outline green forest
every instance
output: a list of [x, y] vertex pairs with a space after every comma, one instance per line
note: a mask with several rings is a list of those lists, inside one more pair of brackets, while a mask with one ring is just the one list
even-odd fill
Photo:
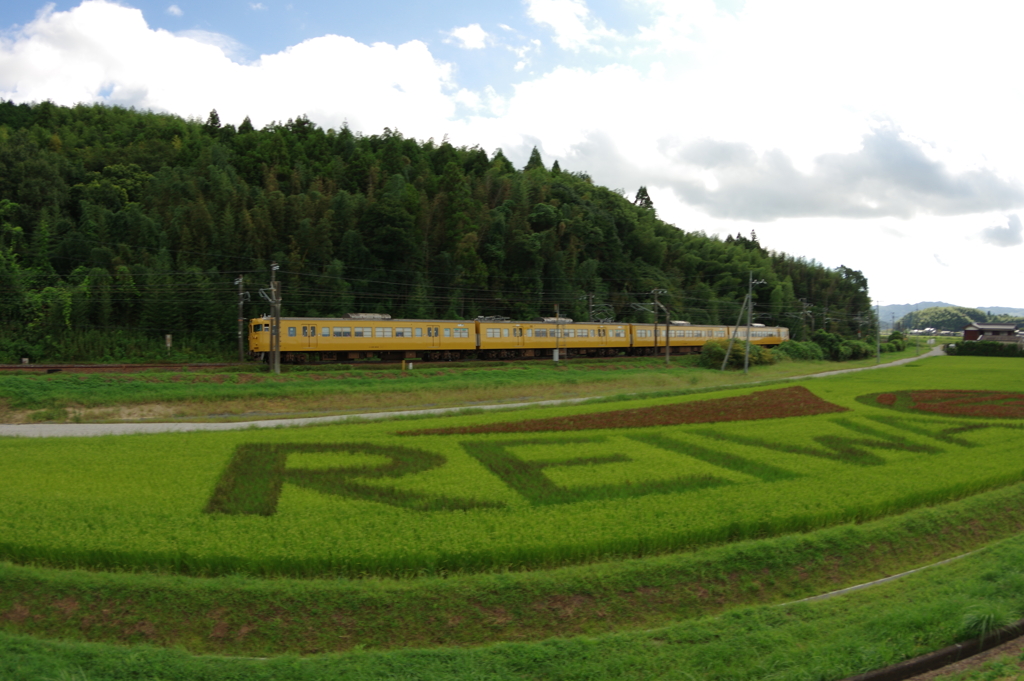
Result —
[[174, 334], [175, 351], [190, 356], [230, 356], [236, 346], [239, 299], [243, 297], [245, 318], [270, 312], [259, 291], [268, 289], [272, 264], [277, 263], [285, 316], [325, 316], [356, 312], [384, 312], [398, 318], [469, 319], [481, 315], [527, 319], [560, 313], [578, 320], [653, 321], [652, 290], [674, 318], [695, 323], [735, 323], [751, 277], [760, 282], [754, 289], [754, 322], [790, 327], [798, 340], [820, 329], [849, 338], [874, 335], [875, 320], [864, 275], [850, 268], [828, 269], [815, 261], [764, 250], [753, 233], [720, 239], [662, 222], [644, 186], [632, 196], [596, 185], [587, 173], [547, 165], [535, 148], [526, 166], [517, 170], [501, 151], [411, 139], [387, 128], [379, 135], [321, 128], [304, 116], [256, 129], [247, 118], [239, 125], [223, 124], [214, 110], [205, 122], [166, 114], [95, 105], [15, 104], [0, 100], [0, 338], [0, 362], [141, 359], [164, 356], [164, 334]]

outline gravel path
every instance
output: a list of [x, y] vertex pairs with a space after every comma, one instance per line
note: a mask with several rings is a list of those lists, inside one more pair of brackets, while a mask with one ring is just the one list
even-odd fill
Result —
[[[0, 425], [0, 437], [76, 437], [173, 432], [234, 430], [250, 428], [266, 428], [287, 427], [367, 420], [413, 415], [442, 415], [461, 411], [467, 407], [451, 407], [434, 409], [397, 411], [301, 418], [282, 418], [250, 421], [209, 423], [201, 422], [107, 423], [92, 424], [55, 423]], [[926, 357], [943, 354], [941, 346], [919, 357], [908, 358], [874, 366], [837, 370], [804, 376], [791, 377], [784, 380], [799, 380], [832, 376], [840, 374], [905, 364]], [[585, 402], [594, 398], [576, 398], [572, 399], [473, 406], [472, 409], [493, 410], [519, 407], [564, 405]]]

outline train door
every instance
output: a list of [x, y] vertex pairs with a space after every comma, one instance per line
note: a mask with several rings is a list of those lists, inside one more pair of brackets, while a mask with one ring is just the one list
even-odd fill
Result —
[[426, 331], [430, 347], [439, 347], [440, 345], [439, 335], [440, 329], [436, 326], [427, 326], [427, 331]]
[[524, 331], [523, 327], [519, 326], [513, 326], [511, 332], [513, 337], [513, 341], [515, 346], [520, 349], [524, 347]]
[[302, 327], [303, 345], [309, 348], [316, 348], [318, 341], [318, 329], [316, 325], [303, 325]]

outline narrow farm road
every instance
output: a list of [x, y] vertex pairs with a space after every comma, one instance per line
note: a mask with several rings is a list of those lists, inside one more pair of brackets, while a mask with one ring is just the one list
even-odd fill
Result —
[[[0, 437], [77, 437], [174, 432], [235, 430], [251, 428], [268, 428], [289, 427], [350, 421], [358, 421], [414, 415], [440, 415], [461, 411], [464, 407], [442, 408], [325, 416], [321, 417], [271, 419], [250, 421], [207, 423], [202, 422], [144, 423], [107, 423], [91, 424], [61, 423], [0, 425]], [[942, 354], [942, 348], [938, 347], [919, 357], [908, 358], [874, 366], [837, 370], [802, 376], [791, 377], [784, 380], [801, 380], [831, 376], [851, 372], [901, 365], [927, 357]], [[534, 406], [547, 406], [583, 403], [593, 398], [575, 398], [571, 399], [516, 403], [505, 403], [490, 405], [474, 405], [473, 409], [492, 410]]]

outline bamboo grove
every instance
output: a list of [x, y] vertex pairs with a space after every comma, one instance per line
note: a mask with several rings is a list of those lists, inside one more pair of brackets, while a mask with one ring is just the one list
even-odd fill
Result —
[[576, 319], [652, 320], [651, 291], [659, 288], [673, 318], [699, 323], [734, 323], [750, 277], [766, 282], [754, 289], [755, 322], [789, 326], [799, 340], [820, 329], [850, 337], [871, 333], [875, 323], [864, 276], [850, 268], [827, 269], [818, 263], [762, 249], [755, 234], [718, 239], [662, 222], [643, 186], [631, 201], [624, 191], [596, 186], [587, 173], [546, 166], [536, 148], [525, 168], [516, 169], [503, 153], [408, 138], [386, 128], [380, 135], [320, 128], [304, 116], [256, 130], [247, 118], [237, 127], [221, 123], [215, 110], [205, 122], [169, 115], [93, 105], [0, 104], [0, 361], [140, 358], [163, 351], [163, 334], [174, 334], [180, 348], [213, 354], [231, 349], [235, 335], [239, 276], [248, 295], [243, 314], [249, 318], [269, 311], [256, 292], [268, 286], [271, 262], [279, 264], [285, 315], [313, 316], [376, 311], [407, 318], [468, 318], [491, 314], [523, 319], [560, 312]]

